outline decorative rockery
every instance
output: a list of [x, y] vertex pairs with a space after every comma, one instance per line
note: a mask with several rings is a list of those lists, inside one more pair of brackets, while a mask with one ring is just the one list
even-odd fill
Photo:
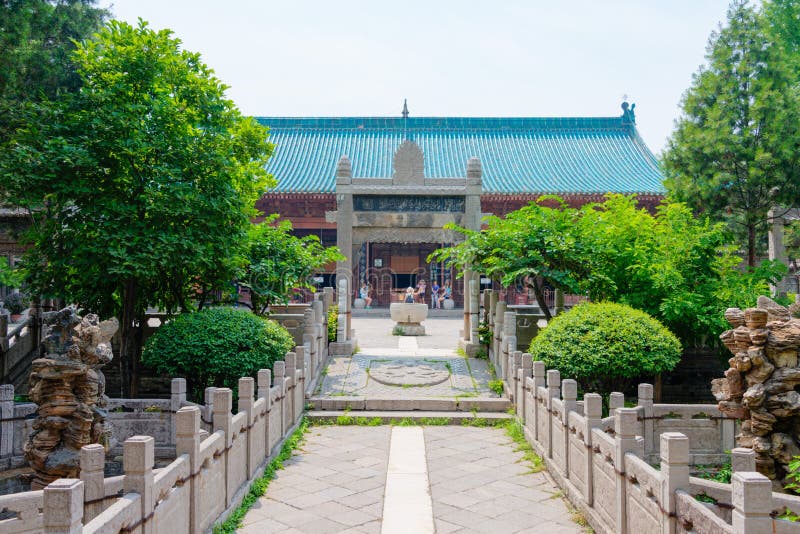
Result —
[[723, 343], [734, 355], [729, 361], [730, 366], [724, 377], [712, 381], [712, 391], [719, 402], [719, 409], [727, 415], [741, 421], [741, 431], [737, 436], [738, 446], [752, 449], [756, 454], [756, 469], [769, 478], [784, 484], [788, 466], [793, 456], [800, 454], [800, 368], [798, 364], [798, 351], [800, 347], [800, 320], [793, 318], [788, 309], [763, 296], [758, 298], [757, 307], [744, 310], [729, 307], [724, 316], [732, 328], [720, 336]]
[[106, 410], [105, 379], [99, 368], [113, 359], [110, 340], [119, 327], [116, 319], [100, 322], [97, 315], [89, 314], [81, 319], [73, 306], [58, 311], [42, 314], [45, 330], [44, 357], [34, 360], [29, 381], [29, 398], [38, 405], [37, 416], [32, 432], [24, 448], [26, 458], [35, 473], [31, 484], [33, 489], [39, 489], [59, 478], [77, 478], [79, 474], [79, 459], [81, 446], [104, 442]]

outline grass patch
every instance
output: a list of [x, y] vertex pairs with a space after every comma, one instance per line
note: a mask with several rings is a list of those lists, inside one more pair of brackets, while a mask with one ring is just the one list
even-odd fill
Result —
[[400, 336], [404, 335], [404, 330], [403, 328], [399, 326], [395, 326], [392, 331], [392, 335], [395, 336]]
[[493, 379], [488, 382], [487, 385], [489, 389], [499, 396], [502, 396], [504, 392], [504, 385], [503, 380], [499, 379]]
[[525, 438], [524, 429], [518, 419], [515, 418], [508, 421], [506, 425], [506, 433], [516, 445], [515, 450], [523, 453], [522, 462], [528, 462], [530, 465], [529, 473], [535, 473], [540, 472], [545, 468], [544, 463], [541, 457], [537, 455]]
[[459, 356], [466, 359], [468, 356], [466, 352], [463, 347], [457, 347], [455, 353]]
[[270, 483], [274, 478], [277, 471], [283, 468], [283, 462], [289, 459], [294, 451], [302, 442], [306, 431], [309, 425], [307, 420], [303, 417], [298, 427], [285, 441], [280, 452], [266, 467], [263, 475], [254, 481], [239, 507], [231, 513], [229, 517], [221, 524], [214, 526], [213, 534], [233, 534], [240, 526], [245, 515], [249, 510], [266, 491]]

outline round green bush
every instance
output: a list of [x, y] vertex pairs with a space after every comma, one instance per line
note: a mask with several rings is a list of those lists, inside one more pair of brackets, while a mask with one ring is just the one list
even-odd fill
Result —
[[282, 359], [294, 345], [293, 337], [276, 322], [256, 316], [247, 310], [222, 307], [204, 309], [198, 312], [182, 314], [160, 327], [146, 343], [143, 352], [142, 363], [162, 375], [186, 378], [189, 391], [194, 399], [201, 402], [204, 389], [210, 386], [235, 388], [240, 377], [255, 376], [259, 369], [271, 368], [274, 361]]
[[661, 323], [646, 313], [621, 304], [609, 303], [586, 303], [575, 307], [568, 312], [558, 316], [532, 340], [529, 351], [535, 360], [544, 361], [548, 369], [559, 369], [562, 378], [575, 378], [585, 392], [608, 393], [612, 391], [624, 391], [630, 388], [632, 381], [638, 378], [650, 376], [673, 369], [680, 359], [681, 347], [679, 340]]

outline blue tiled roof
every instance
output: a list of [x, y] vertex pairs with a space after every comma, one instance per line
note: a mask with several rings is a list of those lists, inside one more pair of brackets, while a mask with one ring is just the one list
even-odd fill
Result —
[[317, 118], [257, 117], [258, 122], [270, 127], [270, 141], [277, 145], [267, 170], [278, 179], [278, 192], [333, 192], [335, 188], [335, 168], [341, 155], [349, 155], [354, 178], [391, 177], [393, 154], [404, 139], [413, 139], [421, 148], [425, 156], [425, 176], [431, 178], [465, 177], [468, 157], [477, 156], [482, 160], [484, 191], [488, 193], [603, 193], [610, 192], [663, 193], [663, 176], [653, 155], [639, 136], [633, 124], [620, 118], [512, 118], [362, 117]]

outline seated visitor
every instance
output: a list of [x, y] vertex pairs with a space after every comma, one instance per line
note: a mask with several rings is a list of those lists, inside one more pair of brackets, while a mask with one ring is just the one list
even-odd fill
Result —
[[369, 295], [370, 293], [370, 287], [363, 281], [359, 291], [359, 297], [365, 301], [365, 305], [366, 309], [370, 309], [372, 300]]
[[452, 290], [451, 283], [448, 279], [442, 289], [441, 294], [439, 299], [440, 307], [444, 308], [444, 301], [452, 298]]
[[415, 293], [414, 288], [410, 287], [408, 287], [405, 294], [404, 301], [406, 303], [414, 303], [415, 301]]

